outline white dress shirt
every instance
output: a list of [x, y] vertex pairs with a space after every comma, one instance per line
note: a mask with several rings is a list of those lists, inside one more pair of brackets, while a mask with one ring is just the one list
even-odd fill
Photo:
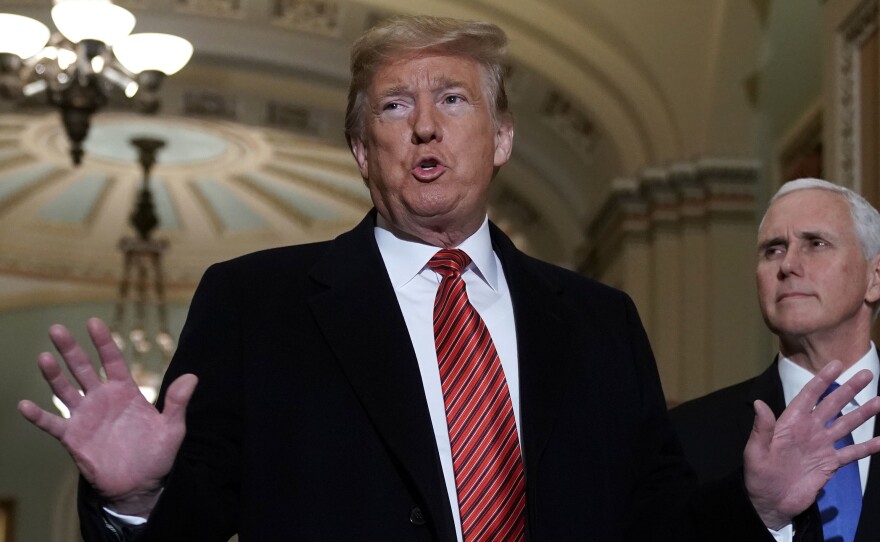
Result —
[[[873, 376], [871, 382], [857, 394], [853, 400], [842, 408], [842, 413], [847, 414], [876, 396], [878, 391], [878, 374], [880, 374], [880, 364], [875, 346], [872, 342], [869, 351], [857, 362], [842, 373], [836, 380], [839, 384], [845, 382], [862, 369], [869, 369]], [[794, 398], [815, 375], [806, 369], [780, 354], [778, 366], [786, 407]], [[853, 440], [857, 444], [865, 442], [873, 437], [875, 422], [875, 418], [871, 417], [861, 425], [852, 431]], [[870, 461], [870, 455], [858, 461], [861, 484], [863, 495], [866, 487]], [[775, 539], [781, 542], [787, 542], [793, 539], [793, 527], [790, 525], [782, 530], [773, 532]]]
[[[442, 276], [428, 267], [427, 263], [440, 248], [421, 243], [398, 238], [388, 229], [380, 215], [375, 230], [375, 236], [409, 332], [418, 362], [459, 542], [462, 538], [460, 518], [445, 410], [433, 332], [433, 305]], [[520, 429], [517, 348], [512, 305], [506, 280], [499, 260], [492, 248], [488, 224], [485, 218], [481, 228], [457, 247], [469, 255], [472, 261], [462, 275], [470, 302], [485, 322], [500, 358], [510, 393], [518, 434]]]

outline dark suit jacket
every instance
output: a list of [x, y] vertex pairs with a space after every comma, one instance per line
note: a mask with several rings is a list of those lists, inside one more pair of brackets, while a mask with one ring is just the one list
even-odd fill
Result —
[[[201, 379], [187, 413], [187, 435], [143, 540], [225, 541], [237, 530], [243, 541], [454, 541], [453, 520], [414, 350], [375, 240], [375, 211], [356, 228], [333, 241], [260, 252], [210, 267], [197, 290], [166, 383], [186, 371]], [[521, 391], [521, 435], [527, 484], [527, 528], [530, 541], [684, 540], [704, 521], [733, 540], [759, 540], [768, 535], [742, 493], [740, 478], [720, 484], [709, 496], [693, 500], [694, 480], [668, 425], [663, 397], [650, 348], [633, 304], [626, 295], [578, 275], [527, 257], [492, 225], [492, 239], [510, 287], [516, 325]], [[86, 487], [81, 502], [85, 540], [113, 539], [93, 512], [97, 503]], [[711, 498], [738, 493], [737, 505], [718, 510]]]
[[[723, 478], [742, 468], [743, 452], [751, 430], [754, 418], [753, 401], [760, 399], [767, 403], [778, 418], [786, 406], [776, 361], [766, 371], [757, 377], [685, 403], [670, 411], [670, 420], [682, 444], [685, 454], [701, 481], [711, 481]], [[855, 542], [877, 542], [880, 538], [880, 469], [877, 465], [878, 458], [873, 458], [863, 501], [863, 507]], [[818, 508], [815, 504], [796, 520], [796, 541], [822, 541]], [[877, 435], [880, 424], [875, 424], [875, 435]]]

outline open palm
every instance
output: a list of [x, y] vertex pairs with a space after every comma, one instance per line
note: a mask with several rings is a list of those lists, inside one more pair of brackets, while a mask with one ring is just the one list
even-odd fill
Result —
[[39, 355], [38, 364], [45, 379], [54, 393], [71, 411], [69, 420], [46, 411], [26, 399], [19, 403], [19, 410], [29, 421], [55, 438], [67, 449], [84, 477], [106, 501], [108, 507], [122, 514], [148, 516], [161, 489], [162, 480], [170, 470], [185, 433], [185, 409], [197, 383], [195, 375], [182, 375], [167, 390], [164, 409], [161, 413], [142, 396], [109, 330], [101, 320], [93, 318], [86, 324], [107, 379], [102, 379], [83, 350], [64, 326], [56, 325], [49, 329], [50, 338], [82, 391], [70, 381], [53, 355], [47, 352]]

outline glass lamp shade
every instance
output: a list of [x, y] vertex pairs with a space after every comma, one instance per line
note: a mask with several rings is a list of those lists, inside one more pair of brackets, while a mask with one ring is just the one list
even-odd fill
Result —
[[56, 4], [51, 11], [53, 21], [58, 29], [66, 38], [75, 43], [88, 39], [96, 40], [111, 46], [115, 43], [129, 34], [135, 25], [135, 17], [131, 12], [106, 0], [66, 0]]
[[150, 70], [162, 71], [165, 75], [172, 75], [184, 67], [190, 59], [193, 53], [193, 46], [189, 41], [173, 35], [156, 33], [140, 33], [130, 35], [118, 42], [113, 48], [114, 54], [121, 64], [132, 73], [139, 73]]
[[23, 59], [29, 58], [40, 52], [49, 40], [50, 34], [48, 27], [36, 20], [19, 15], [0, 13], [0, 53], [12, 53]]

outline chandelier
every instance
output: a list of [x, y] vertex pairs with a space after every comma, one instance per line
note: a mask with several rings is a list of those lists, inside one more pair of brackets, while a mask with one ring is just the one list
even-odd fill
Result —
[[56, 0], [51, 12], [51, 17], [58, 31], [53, 33], [41, 22], [19, 15], [0, 13], [0, 98], [18, 100], [44, 94], [49, 104], [59, 109], [71, 147], [70, 152], [73, 163], [79, 165], [84, 155], [82, 145], [88, 133], [92, 115], [116, 97], [132, 103], [144, 113], [155, 113], [160, 105], [158, 90], [164, 78], [182, 69], [192, 56], [193, 48], [188, 40], [168, 34], [148, 33], [130, 34], [135, 25], [135, 18], [132, 13], [108, 0]]
[[[123, 271], [118, 287], [118, 294], [110, 327], [113, 339], [128, 361], [132, 376], [140, 391], [148, 401], [154, 402], [157, 398], [162, 378], [176, 346], [169, 328], [162, 265], [162, 257], [168, 246], [167, 240], [154, 238], [152, 234], [159, 224], [150, 187], [150, 173], [156, 161], [158, 151], [165, 146], [165, 140], [149, 137], [137, 137], [128, 141], [137, 149], [139, 162], [142, 170], [142, 181], [129, 221], [137, 236], [123, 236], [117, 245], [123, 256]], [[69, 409], [54, 394], [51, 400], [64, 417], [70, 417]]]
[[150, 187], [150, 171], [155, 163], [158, 151], [166, 145], [164, 140], [148, 137], [136, 137], [129, 141], [138, 151], [139, 161], [143, 172], [142, 183], [129, 221], [137, 233], [137, 237], [125, 236], [119, 242], [119, 248], [123, 255], [123, 272], [119, 285], [118, 296], [110, 328], [115, 342], [126, 355], [136, 384], [147, 399], [152, 402], [156, 399], [161, 380], [175, 347], [175, 341], [169, 330], [162, 266], [162, 257], [168, 245], [166, 240], [153, 238], [152, 233], [159, 224]]

